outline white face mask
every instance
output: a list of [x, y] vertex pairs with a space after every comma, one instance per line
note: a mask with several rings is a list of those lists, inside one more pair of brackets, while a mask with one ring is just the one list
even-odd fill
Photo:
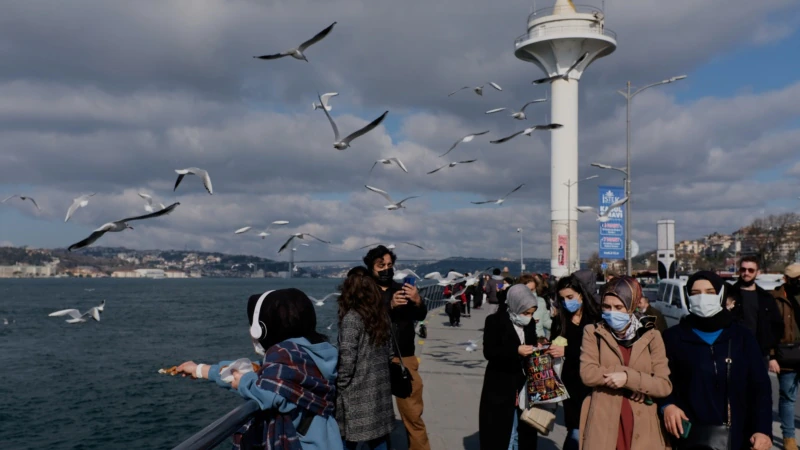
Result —
[[510, 313], [510, 318], [512, 322], [518, 326], [523, 327], [529, 325], [532, 319], [532, 316], [527, 316], [519, 314]]
[[722, 294], [719, 295], [715, 294], [696, 294], [688, 297], [688, 305], [691, 313], [697, 316], [705, 318], [711, 317], [722, 311]]

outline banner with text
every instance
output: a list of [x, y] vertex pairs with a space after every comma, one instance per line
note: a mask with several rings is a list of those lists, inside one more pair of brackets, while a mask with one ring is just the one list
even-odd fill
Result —
[[[625, 223], [624, 206], [616, 208], [608, 213], [608, 220], [599, 222], [599, 257], [603, 259], [614, 259], [621, 260], [625, 258]], [[624, 187], [606, 186], [598, 186], [599, 200], [599, 205], [598, 210], [600, 214], [605, 214], [609, 206], [620, 199], [624, 198]]]

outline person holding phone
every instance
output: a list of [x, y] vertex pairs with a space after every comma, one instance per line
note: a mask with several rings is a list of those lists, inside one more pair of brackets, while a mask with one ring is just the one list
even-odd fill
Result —
[[755, 449], [766, 450], [772, 447], [772, 408], [770, 380], [764, 366], [761, 350], [755, 336], [743, 326], [735, 322], [733, 314], [724, 307], [726, 284], [716, 273], [701, 270], [690, 277], [687, 284], [689, 314], [677, 325], [666, 330], [663, 335], [673, 389], [671, 394], [658, 402], [666, 429], [677, 440], [680, 448], [699, 448], [706, 443], [702, 438], [712, 433], [729, 440], [729, 450]]

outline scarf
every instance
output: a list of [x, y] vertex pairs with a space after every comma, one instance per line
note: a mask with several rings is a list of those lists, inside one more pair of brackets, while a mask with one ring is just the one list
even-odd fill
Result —
[[[620, 345], [627, 348], [631, 347], [646, 329], [643, 321], [639, 319], [636, 314], [632, 314], [630, 324], [625, 331], [623, 336], [621, 337], [605, 323], [604, 324], [611, 334]], [[642, 329], [642, 333], [638, 332]]]
[[695, 328], [701, 331], [707, 332], [711, 332], [723, 329], [729, 327], [733, 322], [733, 316], [731, 312], [724, 308], [723, 310], [711, 317], [705, 318], [690, 314], [684, 317], [681, 323], [686, 323], [691, 328]]
[[273, 346], [268, 349], [258, 376], [257, 387], [275, 393], [298, 406], [289, 414], [281, 414], [274, 410], [269, 410], [251, 419], [234, 434], [234, 449], [238, 450], [252, 446], [263, 446], [265, 450], [302, 450], [298, 434], [292, 421], [301, 413], [319, 415], [327, 418], [333, 413], [335, 402], [335, 384], [323, 376], [308, 353], [295, 343], [287, 340]]

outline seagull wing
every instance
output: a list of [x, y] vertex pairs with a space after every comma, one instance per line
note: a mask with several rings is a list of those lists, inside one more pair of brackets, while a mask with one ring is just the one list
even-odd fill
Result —
[[92, 317], [95, 321], [100, 321], [100, 312], [97, 307], [92, 307], [82, 316], [88, 316]]
[[371, 131], [379, 125], [385, 118], [389, 111], [385, 111], [383, 114], [362, 128], [354, 132], [342, 140], [345, 143], [349, 143], [355, 139]]
[[497, 83], [489, 81], [488, 84], [498, 91], [502, 91], [502, 89]]
[[391, 198], [387, 192], [377, 188], [366, 185], [364, 186], [369, 190], [377, 193], [381, 195], [388, 201], [393, 204], [394, 204], [394, 202]]
[[571, 72], [572, 71], [581, 63], [588, 57], [589, 54], [590, 53], [586, 52], [582, 55], [581, 55], [565, 73], [562, 77], [566, 79]]
[[382, 243], [372, 243], [359, 248], [360, 249], [365, 249], [371, 247], [377, 246], [378, 245], [382, 245]]
[[181, 173], [176, 170], [179, 174], [175, 183], [173, 191], [175, 191], [185, 176], [185, 174], [189, 172]]
[[463, 141], [463, 138], [462, 138], [458, 140], [444, 153], [438, 157], [442, 157], [446, 155], [454, 149], [457, 145]]
[[68, 251], [71, 251], [75, 249], [79, 249], [90, 245], [96, 241], [107, 232], [107, 229], [98, 229], [92, 233], [85, 239], [77, 243], [73, 244], [68, 247]]
[[394, 163], [395, 163], [406, 173], [408, 173], [408, 171], [406, 167], [403, 162], [399, 159], [395, 157], [387, 158]]
[[327, 300], [327, 299], [335, 296], [339, 296], [342, 294], [338, 293], [332, 293], [328, 294], [320, 300], [323, 302]]
[[203, 181], [203, 184], [205, 188], [209, 193], [213, 195], [213, 189], [209, 173], [207, 171], [199, 169], [196, 169], [195, 174], [201, 177]]
[[[422, 250], [426, 250], [421, 246], [410, 242], [404, 241], [405, 242], [401, 242], [401, 243], [413, 246]], [[418, 278], [421, 278], [414, 273], [414, 272], [409, 270], [409, 272]]]
[[490, 132], [490, 130], [486, 130], [486, 131], [475, 133], [471, 135], [470, 136], [474, 137], [486, 134]]
[[81, 197], [74, 199], [71, 205], [68, 209], [64, 222], [66, 223], [75, 211], [76, 210], [81, 206]]
[[596, 210], [596, 208], [587, 206], [580, 206], [575, 209], [582, 213], [588, 212], [591, 211]]
[[498, 200], [489, 200], [485, 201], [475, 202], [470, 202], [473, 204], [479, 205], [481, 204], [494, 203]]
[[427, 173], [428, 174], [432, 174], [437, 172], [443, 169], [444, 168], [448, 167], [450, 165], [446, 165], [439, 167]]
[[504, 196], [501, 198], [503, 199], [507, 198], [509, 195], [517, 191], [526, 185], [523, 183], [512, 190]]
[[338, 96], [339, 94], [335, 92], [331, 92], [333, 93], [328, 93], [324, 94], [320, 97], [323, 107], [328, 108], [329, 108], [329, 104], [328, 103], [329, 99], [334, 96]]
[[600, 213], [600, 217], [607, 217], [610, 213], [613, 210], [623, 205], [628, 201], [628, 197], [625, 197], [613, 203], [601, 214]]
[[396, 203], [398, 206], [401, 205], [408, 200], [416, 198], [419, 198], [419, 196], [411, 196], [404, 199], [403, 199]]
[[142, 220], [152, 218], [159, 217], [163, 215], [169, 214], [181, 203], [176, 202], [163, 209], [149, 214], [132, 217], [123, 219], [117, 222], [129, 222], [138, 220]]
[[[334, 140], [335, 142], [339, 142], [340, 138], [340, 136], [338, 128], [336, 124], [328, 112], [327, 110], [328, 109], [323, 107], [322, 109], [329, 121], [332, 127], [334, 134]], [[322, 102], [321, 95], [320, 97], [318, 94], [318, 98], [320, 102], [321, 104]]]
[[292, 235], [280, 248], [278, 251], [279, 254], [286, 249], [296, 236], [297, 235]]
[[302, 43], [298, 48], [299, 51], [302, 52], [309, 47], [314, 44], [325, 38], [337, 23], [338, 22], [333, 22], [332, 24], [323, 30], [318, 33], [310, 39]]
[[523, 113], [528, 105], [537, 103], [544, 102], [547, 100], [545, 99], [538, 99], [536, 100], [530, 101], [525, 104], [525, 106], [524, 104], [520, 110]]
[[99, 305], [96, 307], [98, 311], [103, 312], [104, 310], [105, 300], [103, 300], [100, 305]]
[[451, 92], [453, 93], [448, 94], [448, 97], [453, 95], [458, 92], [465, 89], [469, 89], [471, 87], [467, 86], [463, 86], [465, 87], [460, 88], [455, 91]]
[[41, 210], [41, 209], [38, 205], [36, 201], [31, 197], [25, 196], [27, 197], [19, 197], [22, 198], [24, 200], [30, 200], [34, 205], [37, 209], [37, 210]]
[[458, 164], [464, 164], [471, 163], [477, 161], [477, 159], [471, 159], [473, 160], [460, 161], [456, 163]]
[[19, 197], [19, 194], [14, 194], [7, 197], [3, 200], [0, 203], [4, 203], [9, 200], [15, 197]]
[[559, 79], [563, 77], [560, 75], [557, 75], [544, 78], [543, 78], [532, 81], [532, 84], [542, 84], [554, 81], [555, 79]]
[[427, 274], [423, 277], [426, 279], [435, 279], [440, 281], [444, 279], [443, 278], [439, 272], [432, 272]]
[[311, 237], [319, 241], [320, 242], [327, 244], [329, 244], [332, 242], [324, 240], [309, 233], [306, 233], [303, 235]]
[[76, 309], [64, 309], [66, 310], [62, 310], [51, 313], [47, 316], [52, 317], [58, 317], [66, 315], [68, 315], [73, 318], [76, 319], [80, 318], [83, 315]]
[[244, 233], [248, 231], [253, 227], [249, 226], [245, 226], [247, 227], [243, 227], [234, 231], [235, 234], [240, 234]]
[[267, 60], [278, 59], [289, 55], [291, 53], [287, 51], [281, 53], [258, 56], [253, 57], [255, 58], [265, 60]]
[[374, 168], [380, 161], [380, 160], [373, 162], [373, 165], [368, 173], [372, 174], [371, 173]]
[[497, 140], [490, 141], [491, 144], [498, 144], [506, 142], [523, 133], [525, 131], [519, 131], [510, 135]]
[[492, 114], [508, 109], [504, 107], [500, 108], [497, 108], [486, 111], [485, 114]]
[[146, 200], [148, 204], [152, 204], [152, 198], [150, 195], [139, 192], [138, 194], [141, 198]]

